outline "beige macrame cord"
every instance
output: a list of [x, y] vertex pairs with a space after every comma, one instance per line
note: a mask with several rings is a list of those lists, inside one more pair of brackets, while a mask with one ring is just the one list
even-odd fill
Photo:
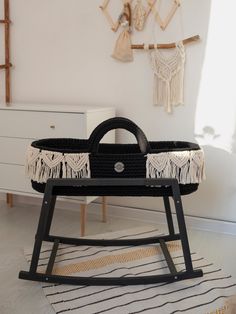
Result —
[[[79, 153], [71, 154], [42, 150], [29, 146], [26, 157], [26, 174], [30, 179], [39, 183], [46, 183], [49, 178], [91, 178], [89, 155], [89, 153]], [[146, 178], [176, 178], [180, 184], [200, 183], [205, 177], [205, 172], [204, 153], [201, 149], [199, 150], [168, 152], [155, 154], [148, 154], [146, 164]]]
[[172, 107], [184, 103], [183, 95], [184, 89], [184, 78], [185, 56], [185, 49], [183, 43], [180, 42], [176, 44], [175, 53], [169, 57], [164, 55], [157, 48], [150, 52], [150, 58], [151, 64], [154, 74], [154, 87], [153, 100], [155, 105], [164, 106], [166, 111], [171, 114], [172, 110]]
[[90, 178], [91, 176], [90, 171], [89, 154], [87, 153], [69, 154], [42, 150], [29, 146], [26, 157], [26, 174], [30, 179], [39, 183], [46, 183], [49, 178]]
[[176, 178], [180, 184], [192, 184], [201, 183], [205, 178], [205, 169], [204, 154], [203, 150], [193, 150], [189, 151], [183, 151], [169, 152], [154, 154], [147, 154], [146, 171], [146, 178]]

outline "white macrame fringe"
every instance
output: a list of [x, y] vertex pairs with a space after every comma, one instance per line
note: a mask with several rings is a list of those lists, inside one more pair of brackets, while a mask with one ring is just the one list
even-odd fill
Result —
[[[29, 146], [26, 158], [26, 174], [30, 179], [39, 183], [46, 183], [49, 178], [90, 178], [91, 176], [89, 158], [89, 153], [69, 154], [42, 150]], [[204, 154], [203, 150], [194, 150], [190, 151], [175, 151], [156, 154], [148, 154], [146, 164], [146, 178], [175, 178], [182, 184], [201, 183], [204, 178], [205, 180], [205, 169]]]
[[191, 150], [193, 151], [170, 152], [155, 154], [148, 154], [146, 164], [146, 178], [176, 178], [180, 184], [190, 184], [201, 183], [205, 178], [205, 167], [204, 154], [203, 150]]
[[27, 151], [26, 162], [26, 174], [30, 179], [39, 183], [46, 183], [49, 178], [91, 178], [89, 159], [89, 153], [67, 154], [43, 150], [40, 150], [31, 146], [30, 145]]

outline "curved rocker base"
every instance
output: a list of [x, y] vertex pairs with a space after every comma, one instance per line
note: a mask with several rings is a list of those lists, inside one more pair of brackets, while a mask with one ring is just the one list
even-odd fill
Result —
[[31, 274], [30, 272], [22, 271], [18, 274], [20, 279], [30, 280], [42, 282], [53, 283], [67, 284], [76, 285], [90, 285], [97, 286], [132, 285], [139, 285], [152, 284], [164, 282], [173, 282], [192, 278], [196, 278], [204, 276], [202, 270], [195, 270], [189, 273], [188, 272], [184, 272], [173, 274], [167, 274], [154, 276], [132, 277], [121, 278], [117, 277], [107, 277], [93, 278], [85, 277], [67, 276], [53, 275], [49, 275], [38, 273]]
[[[18, 274], [20, 279], [54, 283], [58, 283], [78, 285], [96, 285], [100, 286], [109, 285], [128, 285], [151, 284], [163, 282], [172, 282], [204, 276], [202, 270], [194, 270], [193, 268], [182, 204], [179, 185], [177, 179], [103, 179], [49, 179], [46, 185], [38, 227], [29, 271], [22, 271]], [[143, 189], [147, 190], [155, 197], [159, 197], [159, 188], [162, 187], [171, 189], [175, 207], [179, 231], [177, 234], [175, 231], [169, 199], [166, 195], [162, 195], [164, 202], [167, 222], [169, 234], [164, 236], [134, 239], [119, 239], [115, 240], [74, 238], [49, 235], [57, 196], [60, 195], [58, 191], [58, 186], [62, 191], [66, 188], [73, 187], [75, 195], [79, 195], [86, 190], [88, 196], [102, 189], [108, 193], [107, 196], [114, 196], [114, 189], [118, 189], [121, 187], [132, 187], [142, 196]], [[137, 277], [104, 277], [102, 278], [54, 275], [53, 270], [59, 244], [64, 244], [96, 246], [132, 246], [152, 244], [160, 245], [163, 254], [169, 269], [169, 273], [161, 275]], [[166, 244], [167, 242], [180, 240], [183, 251], [184, 263], [185, 271], [178, 272], [176, 268], [173, 260]], [[45, 274], [37, 272], [40, 253], [43, 241], [54, 243]]]

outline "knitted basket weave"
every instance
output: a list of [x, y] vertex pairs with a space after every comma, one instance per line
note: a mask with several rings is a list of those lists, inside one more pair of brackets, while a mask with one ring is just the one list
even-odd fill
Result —
[[[198, 189], [198, 185], [205, 177], [204, 151], [196, 144], [188, 142], [173, 141], [161, 142], [149, 142], [144, 133], [135, 123], [128, 119], [124, 118], [112, 118], [103, 122], [95, 128], [88, 140], [64, 138], [45, 139], [34, 141], [29, 147], [27, 152], [26, 171], [27, 175], [32, 181], [32, 185], [34, 189], [40, 192], [44, 192], [45, 184], [49, 178], [139, 178], [176, 178], [180, 186], [181, 194], [188, 194]], [[104, 135], [112, 129], [126, 129], [136, 137], [137, 144], [99, 144]], [[116, 191], [116, 195], [124, 195], [125, 189], [120, 191]], [[168, 194], [172, 191], [167, 187], [164, 191]], [[160, 193], [164, 193], [162, 188], [160, 188]], [[133, 193], [135, 196], [135, 189], [133, 189]], [[102, 195], [106, 193], [101, 190]], [[68, 194], [69, 190], [64, 192]]]

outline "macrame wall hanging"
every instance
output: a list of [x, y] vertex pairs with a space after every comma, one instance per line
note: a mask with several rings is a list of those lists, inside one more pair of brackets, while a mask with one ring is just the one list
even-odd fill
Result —
[[160, 51], [157, 47], [152, 51], [150, 51], [150, 59], [152, 67], [154, 74], [154, 87], [153, 100], [155, 105], [163, 105], [168, 113], [172, 113], [172, 107], [179, 105], [184, 103], [183, 93], [184, 89], [184, 78], [185, 56], [185, 50], [184, 46], [182, 42], [178, 42], [171, 56], [167, 56]]
[[[185, 45], [199, 40], [201, 36], [197, 35], [188, 38], [176, 43], [162, 44], [147, 44], [149, 45], [141, 44], [135, 44], [131, 46], [133, 50], [134, 49], [140, 50], [141, 49], [146, 51], [149, 53], [151, 65], [154, 73], [154, 86], [153, 99], [154, 105], [159, 105], [165, 107], [166, 112], [171, 113], [174, 106], [185, 103], [183, 98], [184, 91], [184, 78], [185, 56]], [[166, 51], [170, 49], [174, 52], [170, 55], [166, 55]], [[165, 50], [162, 54], [161, 50]]]
[[[151, 12], [153, 13], [155, 20], [163, 31], [167, 28], [181, 4], [181, 0], [171, 0], [172, 4], [165, 18], [161, 18], [160, 8], [157, 8], [157, 0], [123, 0], [123, 8], [121, 14], [115, 23], [108, 12], [108, 7], [110, 0], [105, 0], [102, 6], [100, 7], [108, 20], [113, 31], [116, 32], [121, 25], [122, 30], [116, 42], [114, 51], [111, 57], [123, 62], [129, 62], [133, 61], [133, 54], [132, 50], [137, 49], [143, 49], [148, 51], [152, 68], [154, 75], [154, 85], [153, 100], [154, 104], [164, 106], [166, 112], [171, 113], [173, 109], [173, 107], [184, 103], [184, 81], [185, 59], [185, 45], [191, 42], [194, 42], [200, 39], [198, 35], [182, 40], [176, 43], [164, 44], [152, 44], [144, 45], [132, 44], [131, 39], [131, 35], [135, 30], [140, 32], [144, 29], [147, 19]], [[165, 51], [162, 54], [161, 49], [173, 49], [173, 53], [169, 54]]]

